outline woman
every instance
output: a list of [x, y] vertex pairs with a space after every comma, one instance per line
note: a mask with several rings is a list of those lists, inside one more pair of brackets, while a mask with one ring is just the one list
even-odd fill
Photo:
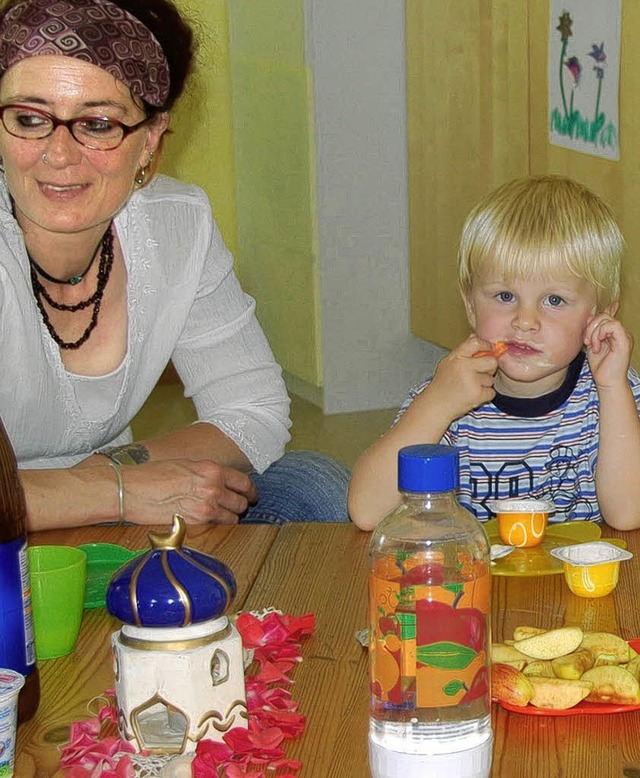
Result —
[[[346, 470], [327, 458], [300, 452], [281, 458], [289, 436], [288, 399], [280, 372], [254, 315], [254, 302], [241, 291], [203, 191], [152, 173], [171, 107], [183, 90], [193, 59], [192, 33], [169, 0], [17, 0], [4, 5], [0, 17], [0, 152], [5, 176], [0, 180], [0, 314], [2, 325], [3, 377], [0, 388], [0, 413], [18, 456], [32, 530], [116, 520], [166, 524], [177, 511], [189, 522], [346, 520]], [[132, 443], [129, 426], [171, 358], [198, 412], [198, 423], [151, 440]]]

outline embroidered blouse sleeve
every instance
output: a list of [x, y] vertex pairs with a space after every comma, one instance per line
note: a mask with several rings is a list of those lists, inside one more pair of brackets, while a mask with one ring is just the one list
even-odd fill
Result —
[[233, 260], [211, 215], [208, 210], [208, 229], [203, 230], [207, 246], [200, 283], [185, 326], [172, 357], [176, 368], [185, 386], [185, 394], [193, 399], [200, 420], [214, 424], [236, 443], [249, 459], [257, 471], [261, 472], [282, 455], [289, 438], [289, 400], [281, 372], [255, 315], [255, 301], [243, 291], [233, 271]]

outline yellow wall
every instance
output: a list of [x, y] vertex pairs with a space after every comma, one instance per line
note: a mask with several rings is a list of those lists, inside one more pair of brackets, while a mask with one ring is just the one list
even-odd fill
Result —
[[305, 33], [304, 0], [230, 0], [231, 63], [238, 226], [238, 259], [245, 289], [258, 300], [257, 314], [277, 358], [286, 372], [317, 388], [322, 382], [322, 373], [317, 285], [314, 183], [315, 153], [313, 146], [313, 91], [311, 74], [305, 60]]
[[549, 0], [407, 0], [410, 205], [410, 232], [412, 283], [412, 329], [422, 338], [450, 347], [457, 345], [469, 331], [456, 288], [456, 251], [463, 219], [478, 198], [503, 181], [526, 173], [555, 173], [569, 175], [593, 189], [612, 207], [627, 241], [628, 250], [623, 280], [621, 318], [640, 343], [640, 190], [640, 144], [635, 131], [640, 125], [640, 4], [635, 0], [622, 1], [622, 40], [620, 86], [620, 161], [611, 161], [553, 146], [548, 141], [548, 90]]
[[232, 252], [237, 253], [237, 230], [235, 185], [228, 32], [227, 0], [175, 0], [183, 12], [193, 23], [199, 42], [197, 65], [188, 86], [188, 90], [176, 106], [171, 117], [171, 134], [167, 135], [160, 167], [161, 172], [201, 186], [207, 191], [217, 220], [225, 240]]
[[492, 188], [509, 179], [527, 172], [528, 142], [527, 0], [407, 0], [408, 157], [411, 276], [411, 321], [414, 334], [448, 348], [458, 344], [470, 332], [457, 290], [456, 264], [457, 247], [464, 218], [476, 201]]
[[175, 0], [196, 29], [200, 43], [197, 65], [188, 90], [171, 114], [172, 134], [167, 136], [160, 166], [161, 172], [201, 185], [208, 193], [223, 235], [236, 260], [236, 271], [245, 290], [257, 299], [257, 314], [277, 358], [287, 372], [316, 388], [322, 384], [322, 361], [317, 286], [313, 149], [313, 92], [311, 75], [305, 61], [304, 0]]

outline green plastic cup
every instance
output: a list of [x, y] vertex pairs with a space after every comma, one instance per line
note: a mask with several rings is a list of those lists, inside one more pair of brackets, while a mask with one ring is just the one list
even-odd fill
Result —
[[74, 649], [78, 637], [84, 606], [86, 579], [86, 554], [83, 550], [70, 546], [46, 545], [29, 547], [28, 551], [31, 583], [31, 599], [34, 627], [36, 655], [38, 661], [65, 656]]

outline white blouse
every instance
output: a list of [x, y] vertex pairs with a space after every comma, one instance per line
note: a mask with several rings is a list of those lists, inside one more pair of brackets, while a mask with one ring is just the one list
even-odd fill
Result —
[[128, 349], [121, 366], [106, 376], [77, 376], [66, 371], [58, 348], [45, 328], [31, 288], [29, 264], [21, 231], [14, 218], [4, 179], [0, 179], [0, 316], [2, 355], [0, 386], [0, 413], [22, 468], [69, 467], [104, 446], [131, 442], [130, 423], [146, 400], [171, 359], [185, 387], [185, 395], [193, 399], [199, 420], [215, 425], [237, 444], [260, 473], [282, 454], [289, 437], [289, 400], [281, 373], [255, 315], [255, 301], [243, 292], [233, 271], [233, 261], [212, 215], [208, 198], [200, 188], [158, 175], [150, 185], [134, 193], [114, 222], [128, 274]]

